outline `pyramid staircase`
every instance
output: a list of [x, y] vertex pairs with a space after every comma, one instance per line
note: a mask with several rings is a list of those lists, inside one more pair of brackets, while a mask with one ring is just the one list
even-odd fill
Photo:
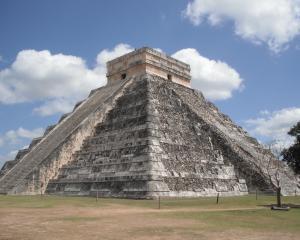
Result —
[[[121, 95], [123, 90], [132, 79], [118, 82], [92, 91], [90, 95], [86, 100], [79, 104], [74, 108], [73, 112], [63, 117], [56, 126], [50, 126], [46, 131], [43, 138], [34, 140], [28, 150], [22, 150], [25, 154], [19, 153], [19, 157], [14, 166], [5, 173], [0, 179], [0, 193], [5, 194], [9, 193], [14, 194], [20, 193], [27, 194], [35, 194], [40, 191], [45, 191], [39, 188], [45, 188], [49, 179], [56, 175], [58, 170], [62, 165], [70, 160], [70, 156], [81, 146], [83, 139], [93, 131], [94, 125], [104, 117], [106, 113], [113, 105], [116, 99]], [[44, 176], [41, 175], [43, 171]]]

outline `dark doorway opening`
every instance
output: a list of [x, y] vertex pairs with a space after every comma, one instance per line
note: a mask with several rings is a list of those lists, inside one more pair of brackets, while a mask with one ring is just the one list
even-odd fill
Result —
[[121, 79], [125, 79], [126, 77], [126, 73], [125, 73], [121, 75]]
[[171, 80], [172, 82], [172, 75], [170, 74], [167, 75], [168, 80]]

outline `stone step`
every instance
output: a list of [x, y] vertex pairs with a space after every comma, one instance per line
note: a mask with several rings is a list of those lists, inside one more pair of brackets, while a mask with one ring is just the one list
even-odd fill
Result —
[[105, 151], [110, 150], [108, 151], [112, 151], [124, 149], [130, 147], [141, 147], [155, 144], [155, 142], [151, 143], [151, 139], [147, 138], [139, 138], [141, 139], [133, 140], [122, 141], [112, 142], [108, 142], [107, 144], [103, 143], [95, 144], [91, 144], [87, 146], [82, 147], [82, 150], [80, 150], [79, 154], [90, 153]]
[[[108, 98], [109, 98], [125, 84], [125, 82], [118, 84], [109, 86], [102, 88], [96, 92], [88, 99], [77, 108], [71, 115], [67, 116], [68, 121], [62, 120], [60, 122], [47, 136], [44, 140], [43, 140], [30, 152], [23, 158], [21, 162], [11, 169], [4, 177], [0, 179], [0, 188], [8, 190], [22, 182], [31, 171], [36, 167], [60, 144], [69, 136], [72, 132], [87, 116], [89, 114], [94, 111], [102, 105], [100, 104], [105, 104]], [[6, 179], [10, 181], [4, 180]], [[23, 170], [22, 172], [21, 167]]]

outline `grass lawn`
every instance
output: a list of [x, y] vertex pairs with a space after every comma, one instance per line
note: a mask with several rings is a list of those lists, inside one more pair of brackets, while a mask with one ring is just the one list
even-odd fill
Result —
[[[257, 201], [254, 195], [238, 197], [221, 197], [218, 205], [215, 198], [173, 199], [161, 199], [161, 209], [158, 209], [158, 200], [99, 199], [84, 197], [32, 196], [0, 196], [0, 239], [105, 239], [209, 239], [300, 239], [300, 208], [294, 208], [289, 211], [271, 211], [266, 205], [275, 203], [275, 196], [259, 196]], [[283, 203], [300, 205], [300, 196], [296, 197], [283, 197]]]

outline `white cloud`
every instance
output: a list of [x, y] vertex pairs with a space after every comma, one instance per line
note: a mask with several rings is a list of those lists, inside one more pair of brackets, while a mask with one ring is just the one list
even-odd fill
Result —
[[0, 152], [7, 152], [3, 154], [0, 154], [0, 168], [6, 160], [13, 160], [15, 156], [18, 151], [19, 150], [12, 150], [10, 149], [15, 149], [22, 144], [20, 148], [21, 149], [28, 148], [28, 146], [24, 146], [24, 143], [29, 141], [34, 138], [42, 136], [44, 132], [44, 129], [40, 128], [36, 128], [32, 130], [24, 129], [26, 128], [19, 127], [18, 129], [14, 130], [10, 130], [5, 133], [2, 135], [0, 135], [0, 147], [4, 149], [5, 150]]
[[294, 139], [287, 134], [291, 127], [295, 125], [300, 119], [300, 108], [292, 107], [294, 108], [285, 108], [277, 111], [271, 112], [264, 111], [261, 117], [253, 119], [246, 120], [246, 125], [248, 126], [249, 132], [255, 135], [263, 137], [269, 141], [277, 141], [277, 145], [281, 145], [286, 147], [292, 144]]
[[8, 154], [0, 155], [0, 170], [2, 166], [7, 160], [13, 160], [15, 157], [18, 151], [19, 150], [13, 150], [7, 153]]
[[1, 169], [4, 163], [9, 160], [14, 160], [16, 155], [17, 155], [18, 151], [19, 150], [13, 150], [7, 153], [8, 154], [0, 155], [0, 169]]
[[102, 50], [97, 56], [97, 64], [101, 66], [105, 66], [107, 62], [113, 59], [123, 55], [130, 52], [134, 50], [130, 45], [126, 44], [119, 44], [111, 51], [107, 49]]
[[0, 103], [9, 104], [38, 101], [43, 101], [42, 106], [37, 107], [34, 111], [39, 114], [44, 115], [51, 115], [57, 113], [63, 113], [71, 110], [76, 102], [86, 97], [91, 90], [106, 84], [106, 61], [110, 60], [116, 57], [124, 54], [132, 50], [131, 46], [124, 44], [119, 44], [111, 51], [106, 49], [100, 52], [97, 57], [96, 65], [93, 69], [88, 68], [85, 62], [82, 58], [70, 55], [58, 54], [52, 54], [47, 50], [42, 51], [30, 50], [24, 50], [19, 52], [15, 60], [10, 67], [0, 71]]
[[184, 16], [188, 18], [194, 25], [200, 25], [205, 19], [213, 26], [217, 25], [227, 20], [230, 20], [234, 22], [235, 32], [238, 36], [256, 43], [266, 43], [272, 51], [277, 52], [285, 48], [288, 43], [300, 33], [300, 0], [215, 0], [194, 0], [189, 3], [184, 11]]
[[[43, 116], [47, 116], [59, 113], [65, 113], [72, 110], [76, 102], [85, 98], [91, 90], [106, 84], [106, 62], [134, 50], [130, 45], [124, 44], [118, 44], [112, 50], [106, 49], [102, 50], [96, 57], [96, 65], [90, 69], [82, 58], [70, 55], [58, 54], [52, 54], [47, 50], [42, 51], [30, 50], [26, 50], [20, 51], [11, 66], [0, 71], [0, 103], [5, 104], [12, 104], [28, 102], [37, 102], [41, 104], [32, 111]], [[233, 91], [241, 88], [241, 79], [236, 71], [225, 63], [220, 61], [211, 60], [202, 56], [194, 49], [182, 49], [174, 54], [173, 56], [190, 64], [192, 68], [193, 83], [195, 87], [204, 92], [205, 96], [211, 99], [225, 99], [230, 98]]]
[[33, 111], [39, 115], [44, 116], [48, 116], [52, 115], [56, 113], [65, 113], [70, 112], [70, 110], [74, 108], [74, 104], [77, 99], [77, 97], [75, 98], [76, 97], [72, 98], [73, 97], [69, 98], [59, 98], [48, 101], [45, 101], [43, 105], [40, 106], [33, 109]]
[[270, 113], [270, 111], [266, 110], [262, 110], [258, 113], [261, 115], [269, 115]]
[[237, 71], [224, 62], [216, 60], [212, 60], [202, 56], [200, 54], [196, 49], [189, 48], [178, 51], [171, 56], [191, 65], [192, 84], [194, 87], [202, 91], [205, 96], [211, 100], [222, 100], [227, 99], [231, 97], [234, 90], [238, 90], [242, 89], [242, 80]]
[[155, 48], [153, 49], [161, 53], [164, 53], [162, 49], [158, 48]]
[[10, 130], [5, 133], [1, 138], [4, 143], [12, 144], [16, 144], [20, 142], [21, 139], [32, 139], [43, 135], [44, 129], [42, 128], [38, 128], [31, 130], [25, 129], [21, 127], [16, 130]]
[[130, 45], [121, 43], [121, 44], [116, 45], [114, 49], [113, 50], [105, 49], [103, 50], [97, 55], [96, 60], [96, 67], [94, 68], [94, 72], [103, 79], [103, 80], [106, 84], [106, 63], [111, 60], [130, 52], [135, 50]]
[[19, 150], [14, 150], [10, 151], [6, 156], [6, 160], [7, 159], [13, 160], [17, 154]]

